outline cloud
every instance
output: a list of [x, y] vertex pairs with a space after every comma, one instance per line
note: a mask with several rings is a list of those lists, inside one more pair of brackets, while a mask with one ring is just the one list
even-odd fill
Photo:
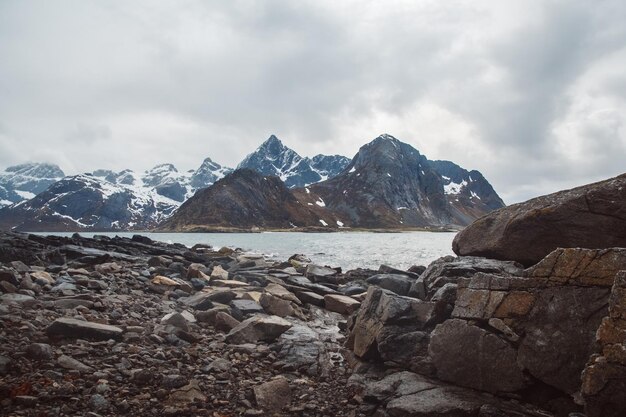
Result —
[[7, 1], [0, 3], [0, 118], [5, 128], [0, 136], [0, 165], [48, 157], [71, 173], [101, 168], [143, 170], [161, 162], [172, 162], [182, 170], [196, 168], [206, 155], [223, 164], [234, 166], [273, 132], [302, 155], [337, 153], [353, 156], [361, 145], [386, 131], [413, 145], [432, 159], [450, 159], [470, 169], [480, 169], [508, 203], [618, 174], [625, 169], [626, 29], [621, 18], [626, 12], [626, 5], [620, 0], [586, 1], [382, 1], [189, 1], [61, 2]]

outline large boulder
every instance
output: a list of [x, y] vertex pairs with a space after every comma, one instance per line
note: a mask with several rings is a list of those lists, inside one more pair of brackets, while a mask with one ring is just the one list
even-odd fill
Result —
[[[389, 357], [390, 355], [379, 349], [386, 346], [393, 350], [395, 355], [403, 355], [406, 359], [412, 356], [410, 352], [423, 350], [412, 345], [404, 343], [397, 346], [393, 343], [385, 343], [386, 339], [401, 341], [401, 336], [409, 332], [422, 331], [433, 327], [445, 318], [441, 303], [427, 302], [408, 297], [400, 296], [390, 291], [371, 286], [370, 287], [357, 315], [351, 332], [348, 339], [348, 345], [358, 357], [365, 358]], [[425, 338], [418, 334], [414, 334], [414, 340], [421, 342]], [[408, 352], [398, 352], [398, 348], [405, 349]]]
[[525, 387], [525, 381], [523, 371], [518, 365], [516, 359], [517, 355], [513, 346], [496, 335], [460, 319], [451, 319], [437, 326], [431, 335], [431, 340], [429, 348], [439, 378], [457, 384], [476, 389], [493, 392], [517, 391]]
[[472, 255], [504, 260], [515, 260], [527, 266], [535, 264], [555, 249], [561, 247], [603, 248], [618, 247], [626, 247], [626, 173], [615, 178], [544, 196], [497, 210], [477, 220], [458, 234], [453, 241], [453, 251], [459, 255]]

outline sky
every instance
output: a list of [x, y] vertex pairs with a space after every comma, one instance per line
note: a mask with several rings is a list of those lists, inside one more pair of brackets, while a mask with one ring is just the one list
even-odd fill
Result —
[[626, 3], [622, 0], [492, 0], [409, 0], [359, 1], [353, 0], [243, 1], [179, 0], [175, 1], [1, 0], [0, 5], [0, 168], [28, 161], [57, 162], [68, 175], [102, 168], [143, 170], [168, 161], [182, 170], [197, 168], [206, 156], [226, 166], [235, 166], [273, 133], [301, 155], [340, 154], [352, 157], [360, 147], [384, 132], [412, 145], [430, 159], [445, 159], [482, 172], [507, 204], [626, 173]]

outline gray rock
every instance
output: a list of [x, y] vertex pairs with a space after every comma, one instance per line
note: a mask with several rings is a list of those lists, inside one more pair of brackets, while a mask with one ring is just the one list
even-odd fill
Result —
[[61, 336], [71, 338], [83, 338], [95, 340], [108, 340], [110, 339], [121, 340], [123, 332], [119, 327], [108, 325], [90, 322], [69, 318], [58, 318], [46, 329], [46, 333], [51, 336]]
[[429, 352], [439, 378], [460, 385], [476, 389], [493, 392], [508, 392], [520, 390], [526, 386], [523, 371], [517, 363], [517, 352], [511, 345], [495, 335], [488, 332], [463, 320], [455, 319], [450, 319], [436, 327], [432, 333], [429, 348]]
[[248, 315], [252, 314], [263, 313], [265, 312], [262, 306], [256, 302], [252, 300], [242, 299], [236, 299], [231, 301], [229, 305], [232, 309], [233, 316], [238, 319], [241, 319]]
[[324, 300], [325, 308], [331, 311], [346, 315], [350, 315], [351, 314], [358, 309], [361, 303], [353, 298], [347, 296], [335, 294], [329, 294], [324, 296]]
[[254, 343], [260, 341], [271, 342], [277, 339], [283, 333], [291, 327], [291, 323], [277, 316], [255, 316], [241, 322], [226, 335], [225, 342], [232, 344]]
[[39, 360], [48, 360], [53, 358], [54, 354], [52, 348], [49, 344], [39, 343], [30, 344], [26, 350], [26, 356], [32, 359]]
[[188, 321], [183, 314], [176, 312], [172, 312], [164, 316], [161, 320], [161, 324], [174, 326], [185, 331], [189, 331]]
[[92, 367], [88, 366], [81, 362], [73, 358], [66, 355], [61, 355], [57, 360], [58, 365], [66, 369], [75, 370], [81, 372], [90, 372], [94, 369]]
[[254, 387], [253, 389], [256, 401], [259, 407], [269, 411], [279, 411], [291, 402], [291, 389], [288, 380], [283, 376], [279, 376], [274, 379]]
[[385, 274], [381, 274], [375, 275], [367, 279], [366, 282], [373, 285], [377, 285], [384, 289], [386, 289], [400, 295], [407, 295], [412, 285], [415, 281], [414, 279], [407, 276], [408, 275], [392, 274], [387, 273]]

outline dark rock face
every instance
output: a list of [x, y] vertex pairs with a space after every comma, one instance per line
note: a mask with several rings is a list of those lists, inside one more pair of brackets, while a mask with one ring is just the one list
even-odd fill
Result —
[[318, 224], [318, 218], [309, 210], [297, 201], [284, 184], [276, 177], [265, 177], [255, 171], [247, 169], [239, 169], [208, 188], [200, 191], [184, 203], [176, 213], [160, 226], [164, 229], [190, 230], [196, 227], [236, 227], [249, 228], [253, 227], [280, 228]]
[[536, 263], [558, 247], [606, 248], [626, 246], [626, 174], [611, 179], [548, 195], [500, 209], [474, 222], [455, 237], [452, 248], [458, 255], [473, 255], [505, 260], [514, 260], [528, 266]]
[[251, 169], [267, 176], [279, 176], [288, 188], [306, 186], [333, 177], [343, 170], [349, 162], [348, 158], [336, 155], [331, 156], [317, 155], [311, 159], [303, 158], [294, 151], [285, 146], [276, 136], [271, 135], [262, 145], [249, 155], [238, 165], [237, 169], [246, 168]]
[[599, 348], [596, 354], [591, 356], [582, 375], [582, 387], [581, 392], [585, 400], [585, 409], [587, 417], [616, 417], [624, 415], [626, 411], [626, 398], [624, 394], [626, 387], [626, 356], [623, 349], [626, 344], [626, 271], [620, 271], [617, 276], [611, 291], [609, 302], [609, 314], [602, 319], [602, 323], [597, 333], [596, 339]]
[[[626, 410], [622, 392], [626, 375], [626, 357], [623, 346], [626, 336], [625, 291], [626, 249], [557, 249], [534, 266], [523, 271], [517, 263], [472, 257], [446, 257], [432, 263], [414, 283], [410, 292], [421, 299], [400, 296], [389, 291], [371, 287], [351, 325], [348, 345], [356, 356], [364, 360], [373, 360], [465, 387], [497, 394], [510, 392], [549, 408], [559, 415], [582, 409], [571, 399], [585, 397], [587, 416], [622, 416]], [[420, 318], [414, 313], [427, 306], [434, 306], [432, 312]], [[385, 408], [390, 415], [396, 403], [389, 401]], [[407, 407], [419, 407], [406, 396]]]
[[437, 166], [411, 146], [396, 139], [389, 135], [383, 135], [363, 146], [343, 172], [334, 178], [309, 187], [309, 194], [299, 190], [297, 195], [300, 200], [314, 202], [319, 199], [340, 218], [342, 222], [353, 227], [418, 227], [464, 225], [490, 211], [495, 207], [502, 207], [503, 203], [483, 177], [477, 174], [471, 174], [453, 164], [467, 179], [451, 187], [451, 177], [446, 179], [436, 170]]

